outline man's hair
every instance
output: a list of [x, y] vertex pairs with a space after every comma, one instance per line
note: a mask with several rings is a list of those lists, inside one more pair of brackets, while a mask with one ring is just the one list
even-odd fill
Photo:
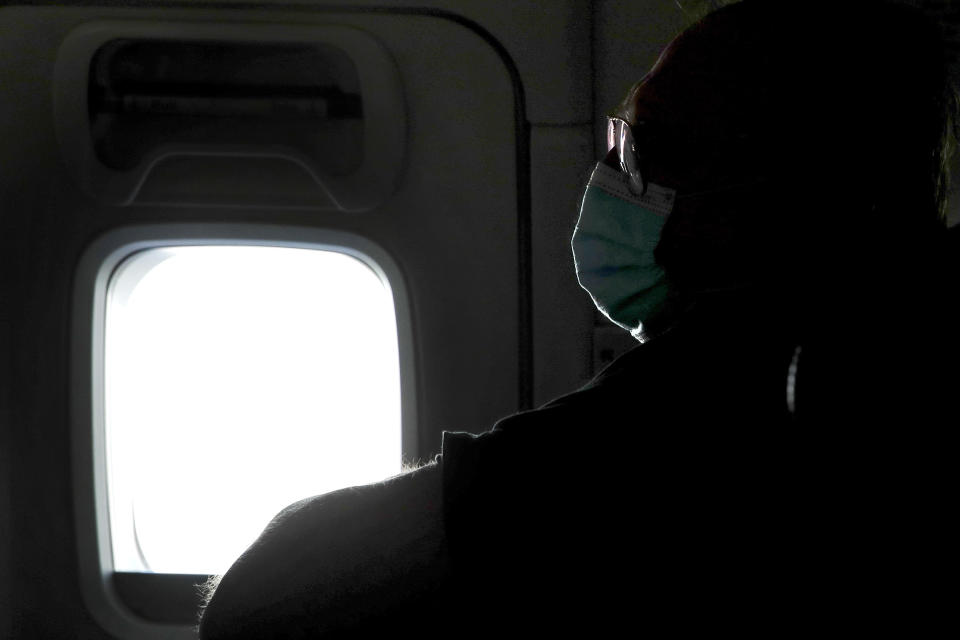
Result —
[[859, 0], [710, 0], [683, 7], [695, 21], [688, 34], [712, 23], [733, 21], [737, 28], [723, 62], [744, 69], [744, 91], [756, 109], [745, 109], [738, 124], [771, 144], [758, 152], [770, 152], [797, 187], [814, 187], [833, 196], [847, 190], [851, 199], [848, 205], [864, 207], [871, 213], [870, 224], [944, 226], [949, 186], [949, 161], [957, 143], [958, 99], [950, 79], [948, 59], [940, 26], [914, 7], [898, 2]]

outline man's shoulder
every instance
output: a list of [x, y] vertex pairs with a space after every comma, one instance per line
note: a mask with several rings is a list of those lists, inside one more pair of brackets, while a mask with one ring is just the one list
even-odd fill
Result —
[[204, 614], [200, 627], [201, 638], [343, 637], [358, 630], [369, 630], [382, 622], [386, 628], [407, 617], [409, 613], [439, 601], [447, 571], [446, 548], [442, 518], [440, 475], [436, 465], [431, 465], [380, 483], [347, 489], [303, 500], [284, 509], [222, 578]]

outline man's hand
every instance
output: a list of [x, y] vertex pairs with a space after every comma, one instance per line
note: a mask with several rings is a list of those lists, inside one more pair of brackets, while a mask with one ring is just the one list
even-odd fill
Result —
[[203, 615], [199, 629], [202, 640], [257, 638], [362, 635], [379, 628], [387, 629], [406, 618], [426, 614], [438, 604], [448, 577], [448, 561], [442, 514], [441, 474], [438, 465], [432, 464], [381, 483], [346, 489], [296, 502], [276, 516], [253, 545], [235, 563], [222, 578]]

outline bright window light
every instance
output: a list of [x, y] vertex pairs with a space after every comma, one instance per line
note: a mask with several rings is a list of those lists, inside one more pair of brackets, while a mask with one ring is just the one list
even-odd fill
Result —
[[335, 251], [267, 246], [215, 246], [153, 248], [131, 255], [110, 279], [105, 316], [104, 403], [112, 548], [115, 571], [209, 574], [224, 572], [278, 511], [293, 501], [343, 487], [381, 480], [402, 470], [400, 384], [396, 317], [390, 288], [364, 261]]

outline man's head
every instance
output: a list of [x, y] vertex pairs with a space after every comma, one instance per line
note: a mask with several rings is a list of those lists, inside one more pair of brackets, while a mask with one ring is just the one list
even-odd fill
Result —
[[947, 155], [954, 107], [939, 30], [911, 8], [878, 2], [799, 0], [748, 0], [716, 10], [675, 39], [645, 78], [630, 93], [618, 113], [638, 128], [638, 150], [650, 181], [677, 189], [678, 203], [664, 228], [656, 259], [683, 289], [709, 288], [768, 279], [800, 278], [814, 285], [856, 263], [900, 255], [905, 244], [921, 243], [943, 225]]

